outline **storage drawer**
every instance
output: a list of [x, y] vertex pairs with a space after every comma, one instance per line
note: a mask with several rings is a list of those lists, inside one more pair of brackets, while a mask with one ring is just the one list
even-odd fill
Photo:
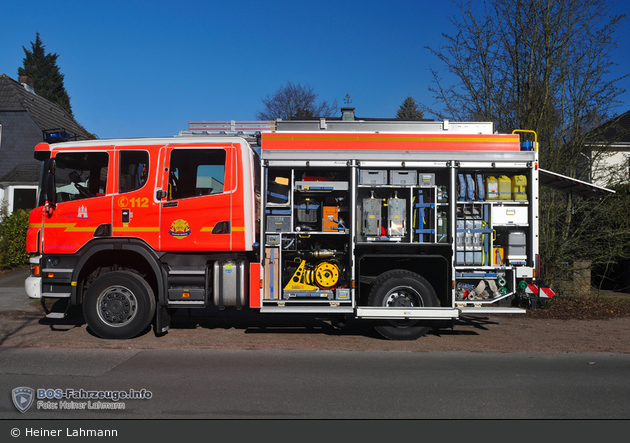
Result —
[[501, 225], [528, 225], [528, 206], [493, 206], [492, 211], [492, 223], [494, 226]]
[[295, 184], [295, 190], [302, 192], [312, 192], [333, 191], [338, 190], [347, 191], [349, 186], [348, 182], [332, 181], [297, 181]]

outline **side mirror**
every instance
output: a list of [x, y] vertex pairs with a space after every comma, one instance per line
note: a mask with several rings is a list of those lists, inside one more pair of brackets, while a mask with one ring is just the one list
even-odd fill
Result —
[[55, 170], [55, 159], [51, 158], [47, 160], [45, 172], [46, 175], [44, 183], [45, 183], [45, 188], [46, 198], [50, 206], [54, 207], [56, 204], [56, 193]]

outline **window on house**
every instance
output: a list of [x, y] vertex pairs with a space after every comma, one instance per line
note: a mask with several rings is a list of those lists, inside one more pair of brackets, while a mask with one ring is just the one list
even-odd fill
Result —
[[37, 189], [33, 188], [29, 189], [25, 188], [15, 188], [13, 191], [13, 206], [12, 210], [15, 211], [21, 209], [29, 211], [36, 207], [37, 199]]

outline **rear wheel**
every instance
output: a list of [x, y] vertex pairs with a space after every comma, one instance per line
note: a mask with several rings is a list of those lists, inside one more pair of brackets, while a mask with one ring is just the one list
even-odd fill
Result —
[[[388, 307], [433, 307], [438, 306], [438, 301], [434, 290], [427, 280], [415, 273], [405, 270], [393, 270], [381, 274], [375, 281], [368, 297], [369, 306]], [[375, 330], [384, 337], [393, 340], [414, 340], [426, 334], [432, 327], [421, 320], [385, 320], [375, 324]]]
[[108, 339], [127, 339], [132, 338], [143, 332], [150, 324], [154, 316], [156, 304], [153, 292], [148, 283], [138, 275], [127, 271], [115, 271], [103, 275], [95, 280], [89, 287], [84, 297], [83, 308], [84, 317], [91, 330], [100, 337]]

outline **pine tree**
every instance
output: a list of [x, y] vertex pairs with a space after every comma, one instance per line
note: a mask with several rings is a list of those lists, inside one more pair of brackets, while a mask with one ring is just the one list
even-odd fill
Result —
[[410, 96], [405, 99], [403, 103], [399, 108], [397, 112], [396, 118], [403, 120], [420, 120], [424, 118], [423, 111], [418, 109], [418, 106], [413, 98]]
[[35, 43], [31, 42], [32, 50], [30, 51], [23, 47], [25, 57], [23, 60], [24, 67], [18, 68], [18, 76], [28, 76], [34, 83], [34, 89], [36, 93], [52, 102], [59, 104], [63, 109], [71, 115], [73, 115], [70, 103], [70, 98], [64, 86], [64, 74], [61, 73], [56, 63], [59, 54], [45, 54], [45, 47], [37, 31]]

